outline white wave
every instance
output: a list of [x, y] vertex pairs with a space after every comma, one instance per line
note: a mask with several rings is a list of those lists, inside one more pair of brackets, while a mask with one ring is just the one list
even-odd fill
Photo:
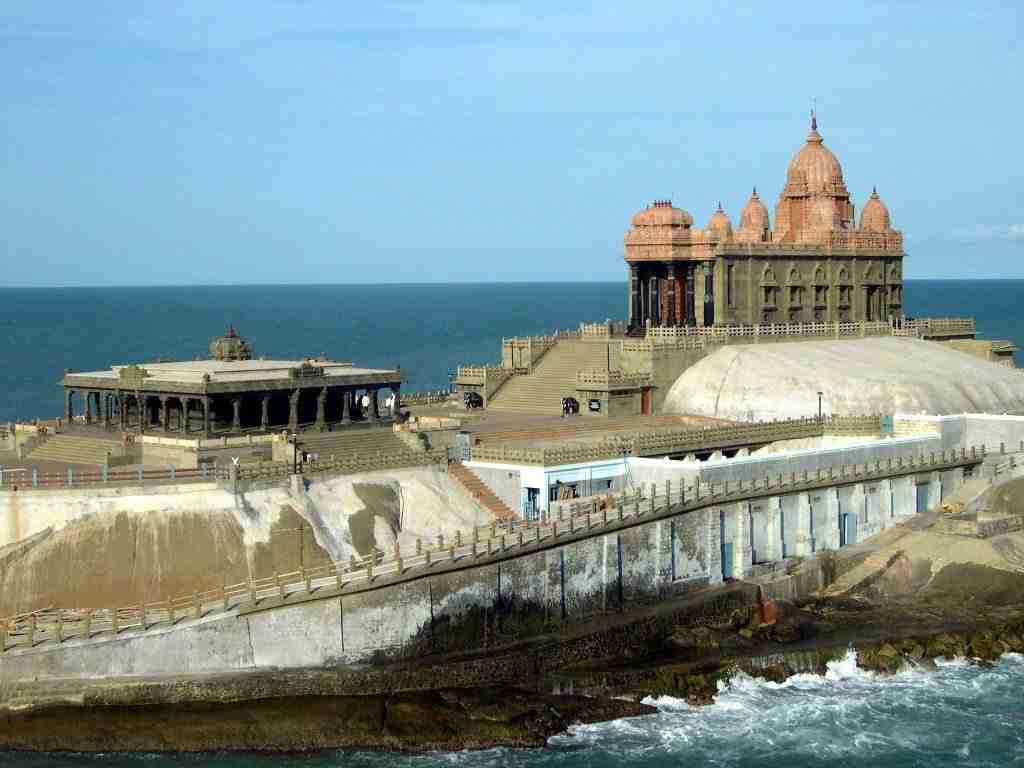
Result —
[[854, 648], [850, 647], [842, 659], [829, 661], [826, 666], [825, 678], [832, 681], [849, 680], [874, 680], [875, 674], [857, 666], [857, 654]]

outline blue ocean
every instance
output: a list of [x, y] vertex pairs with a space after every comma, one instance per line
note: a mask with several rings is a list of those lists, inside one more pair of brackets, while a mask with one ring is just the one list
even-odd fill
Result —
[[[210, 338], [223, 334], [231, 323], [253, 343], [259, 356], [289, 358], [323, 354], [369, 366], [401, 366], [407, 377], [406, 391], [446, 388], [459, 363], [498, 361], [502, 336], [537, 334], [577, 327], [580, 322], [624, 318], [627, 305], [625, 280], [611, 283], [558, 283], [351, 285], [0, 289], [0, 422], [61, 414], [60, 380], [66, 370], [98, 370], [119, 363], [206, 357]], [[912, 316], [975, 316], [980, 336], [1024, 342], [1024, 314], [1020, 310], [1024, 281], [907, 281], [907, 313]]]

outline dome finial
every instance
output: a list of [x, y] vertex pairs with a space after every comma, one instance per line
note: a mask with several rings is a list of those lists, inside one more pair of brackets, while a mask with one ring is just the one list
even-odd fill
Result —
[[817, 131], [816, 111], [812, 106], [811, 113], [811, 131]]

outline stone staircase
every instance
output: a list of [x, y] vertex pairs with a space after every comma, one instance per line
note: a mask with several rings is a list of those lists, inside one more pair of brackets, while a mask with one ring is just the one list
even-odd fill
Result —
[[351, 427], [323, 433], [302, 433], [299, 442], [300, 449], [318, 455], [325, 461], [331, 456], [342, 457], [349, 455], [368, 457], [379, 455], [414, 455], [421, 456], [426, 452], [414, 449], [395, 433], [390, 425], [385, 427]]
[[514, 520], [519, 517], [470, 469], [459, 463], [451, 463], [449, 467], [449, 476], [461, 485], [483, 508], [491, 513], [496, 520]]
[[541, 359], [531, 373], [512, 377], [492, 396], [487, 404], [489, 410], [511, 411], [524, 413], [561, 415], [563, 397], [576, 397], [576, 373], [582, 370], [603, 370], [607, 367], [608, 355], [607, 343], [575, 340], [560, 340]]
[[103, 466], [107, 463], [107, 453], [117, 454], [120, 444], [117, 440], [98, 437], [69, 434], [56, 434], [51, 436], [31, 451], [26, 458], [27, 461], [42, 461], [57, 462], [76, 465]]

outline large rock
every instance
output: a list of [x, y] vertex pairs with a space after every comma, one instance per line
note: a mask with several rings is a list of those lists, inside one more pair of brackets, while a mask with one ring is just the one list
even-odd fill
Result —
[[823, 409], [826, 414], [848, 415], [928, 412], [932, 414], [975, 412], [1001, 413], [1024, 408], [1024, 375], [935, 342], [904, 338], [870, 338], [853, 340], [791, 342], [728, 346], [717, 350], [685, 371], [669, 390], [664, 406], [665, 413], [700, 415], [742, 421], [757, 421], [817, 415], [819, 390], [823, 393]]
[[0, 495], [0, 617], [51, 606], [91, 608], [152, 602], [249, 580], [365, 556], [373, 550], [392, 552], [397, 541], [406, 552], [415, 548], [417, 539], [431, 540], [490, 523], [490, 516], [459, 486], [437, 468], [416, 468], [315, 479], [298, 490], [282, 485], [236, 496], [215, 486], [181, 486], [165, 492], [96, 492], [75, 490]]

